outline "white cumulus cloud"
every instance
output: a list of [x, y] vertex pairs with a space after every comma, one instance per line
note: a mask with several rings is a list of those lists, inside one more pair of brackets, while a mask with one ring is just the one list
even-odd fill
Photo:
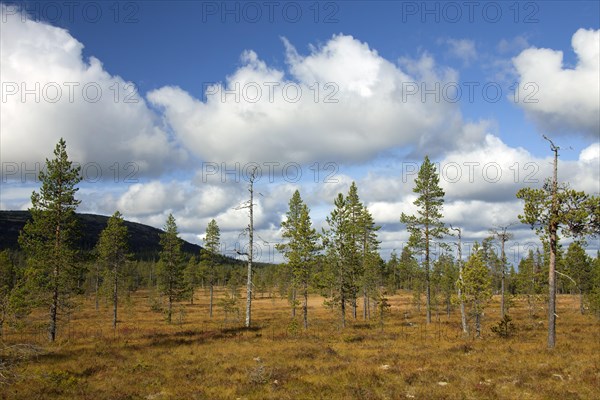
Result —
[[422, 98], [421, 88], [458, 80], [455, 70], [437, 68], [432, 57], [426, 54], [417, 60], [402, 60], [400, 66], [385, 59], [365, 43], [347, 35], [336, 35], [321, 47], [312, 47], [309, 55], [303, 56], [288, 42], [284, 40], [288, 67], [286, 72], [270, 67], [253, 51], [245, 51], [241, 57], [242, 65], [222, 83], [211, 86], [206, 91], [207, 101], [201, 101], [178, 87], [164, 87], [149, 93], [148, 100], [163, 108], [166, 119], [183, 144], [200, 158], [207, 161], [283, 161], [306, 162], [321, 160], [339, 162], [361, 162], [397, 147], [408, 147], [420, 153], [434, 154], [459, 145], [473, 134], [473, 125], [464, 121], [457, 104]]
[[131, 83], [106, 71], [99, 59], [92, 57], [85, 61], [82, 54], [83, 44], [73, 38], [67, 30], [12, 13], [7, 13], [5, 6], [1, 4], [2, 32], [0, 36], [2, 79], [2, 112], [0, 122], [1, 138], [0, 155], [4, 162], [24, 163], [29, 168], [51, 156], [51, 152], [60, 137], [66, 138], [70, 158], [82, 164], [97, 163], [104, 178], [113, 178], [110, 165], [122, 170], [130, 162], [134, 163], [137, 173], [156, 176], [169, 167], [180, 164], [186, 157], [186, 153], [177, 147], [162, 126], [160, 119], [148, 108], [144, 98], [137, 93]]
[[597, 140], [600, 134], [600, 30], [579, 29], [572, 37], [572, 46], [577, 58], [577, 64], [572, 68], [568, 68], [564, 65], [562, 51], [543, 48], [527, 48], [512, 60], [520, 79], [520, 93], [518, 105], [543, 129], [555, 133], [578, 133]]

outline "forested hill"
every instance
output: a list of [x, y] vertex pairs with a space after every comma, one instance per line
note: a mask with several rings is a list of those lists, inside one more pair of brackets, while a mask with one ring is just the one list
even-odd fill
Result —
[[[153, 227], [129, 221], [125, 221], [129, 235], [129, 251], [133, 254], [136, 259], [156, 259], [160, 250], [159, 235], [162, 231]], [[14, 249], [18, 249], [18, 237], [20, 231], [30, 217], [29, 211], [8, 211], [0, 210], [0, 251], [7, 248]], [[95, 214], [77, 214], [80, 222], [80, 230], [82, 234], [80, 248], [86, 251], [91, 250], [96, 244], [102, 230], [106, 227], [109, 217]], [[202, 246], [183, 241], [183, 248], [184, 253], [193, 254], [198, 256]], [[230, 258], [229, 262], [238, 262]]]

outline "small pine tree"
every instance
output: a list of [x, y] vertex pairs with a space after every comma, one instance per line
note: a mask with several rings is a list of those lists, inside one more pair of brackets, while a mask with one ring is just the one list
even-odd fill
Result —
[[587, 296], [587, 302], [589, 306], [591, 312], [597, 316], [600, 320], [600, 251], [597, 251], [596, 257], [592, 263], [591, 281], [589, 294]]
[[178, 236], [178, 232], [175, 219], [172, 214], [169, 214], [164, 228], [164, 232], [160, 236], [160, 244], [162, 248], [160, 254], [159, 273], [158, 271], [159, 286], [163, 295], [167, 296], [167, 302], [166, 318], [168, 323], [172, 323], [172, 312], [173, 302], [180, 300], [185, 293], [185, 283], [183, 276], [184, 265], [182, 261], [181, 240]]
[[491, 326], [491, 331], [497, 335], [502, 338], [507, 338], [513, 335], [516, 330], [516, 328], [512, 322], [512, 318], [506, 313], [503, 318], [498, 322], [496, 326]]
[[11, 297], [15, 288], [16, 278], [16, 273], [14, 265], [10, 258], [8, 250], [3, 250], [0, 254], [0, 338], [3, 338], [3, 329], [4, 323], [10, 311]]
[[206, 270], [206, 276], [208, 281], [210, 294], [209, 303], [209, 317], [212, 318], [213, 314], [213, 301], [214, 287], [217, 276], [216, 271], [217, 261], [219, 256], [220, 244], [220, 230], [216, 221], [213, 218], [209, 223], [206, 229], [206, 235], [204, 239], [204, 251], [201, 257], [202, 263]]
[[109, 219], [106, 228], [101, 232], [97, 246], [97, 250], [100, 262], [104, 265], [107, 276], [106, 282], [112, 283], [113, 315], [113, 329], [117, 328], [117, 314], [119, 286], [119, 277], [121, 277], [128, 257], [127, 252], [128, 246], [127, 242], [128, 238], [127, 228], [124, 223], [121, 213], [117, 210]]
[[377, 308], [377, 312], [379, 320], [380, 329], [383, 333], [384, 328], [385, 318], [389, 314], [391, 310], [391, 306], [385, 294], [385, 291], [381, 289], [378, 289], [374, 297], [376, 304]]
[[199, 281], [200, 275], [199, 265], [195, 256], [191, 256], [187, 263], [183, 272], [183, 277], [185, 284], [185, 290], [186, 294], [189, 298], [190, 304], [194, 305], [194, 299], [195, 289], [197, 286]]
[[481, 319], [484, 310], [492, 295], [491, 288], [491, 279], [489, 271], [484, 262], [482, 252], [476, 243], [473, 252], [465, 264], [463, 272], [463, 281], [461, 285], [461, 291], [466, 303], [469, 304], [471, 313], [475, 320], [475, 325], [476, 337], [481, 337]]
[[585, 250], [579, 242], [572, 242], [569, 246], [564, 258], [565, 272], [569, 277], [569, 278], [574, 280], [574, 289], [578, 292], [580, 300], [580, 313], [584, 315], [585, 309], [584, 295], [590, 292], [592, 280], [592, 267], [593, 263], [590, 257], [585, 252]]
[[235, 323], [239, 322], [239, 314], [238, 297], [232, 295], [226, 294], [223, 298], [219, 299], [218, 304], [223, 311], [224, 321], [222, 321], [226, 324], [231, 321]]

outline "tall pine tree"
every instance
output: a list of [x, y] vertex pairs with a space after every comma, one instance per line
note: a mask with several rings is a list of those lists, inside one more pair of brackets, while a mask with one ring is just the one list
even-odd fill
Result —
[[50, 342], [56, 339], [59, 312], [69, 306], [69, 298], [77, 289], [78, 267], [76, 263], [76, 252], [74, 244], [77, 234], [77, 219], [75, 211], [80, 202], [75, 197], [77, 190], [76, 186], [81, 180], [79, 166], [74, 166], [67, 156], [66, 143], [61, 137], [55, 148], [53, 160], [46, 159], [46, 171], [40, 171], [38, 178], [41, 182], [40, 192], [33, 192], [31, 198], [32, 206], [29, 210], [32, 218], [25, 225], [19, 237], [20, 246], [24, 249], [28, 259], [26, 275], [32, 294], [36, 296], [36, 303], [48, 307], [49, 313], [48, 334]]
[[441, 219], [445, 193], [439, 185], [439, 177], [434, 164], [426, 156], [415, 180], [415, 186], [412, 191], [420, 196], [413, 202], [417, 207], [417, 214], [410, 216], [402, 213], [400, 221], [405, 224], [410, 234], [408, 245], [416, 252], [424, 254], [424, 259], [423, 263], [425, 276], [426, 306], [426, 319], [427, 323], [431, 323], [431, 293], [430, 270], [432, 247], [434, 240], [442, 238], [448, 231]]

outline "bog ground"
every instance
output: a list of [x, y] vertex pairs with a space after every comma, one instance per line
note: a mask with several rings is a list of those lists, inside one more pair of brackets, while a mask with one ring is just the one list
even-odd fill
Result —
[[597, 399], [600, 382], [600, 322], [592, 316], [579, 314], [576, 296], [558, 296], [557, 348], [551, 351], [546, 350], [546, 315], [541, 302], [533, 319], [524, 299], [517, 299], [510, 312], [517, 329], [513, 337], [504, 340], [491, 332], [490, 327], [499, 321], [499, 299], [495, 297], [484, 317], [483, 339], [461, 338], [459, 313], [454, 309], [449, 319], [445, 313], [434, 314], [434, 322], [426, 327], [424, 315], [416, 310], [410, 292], [390, 297], [391, 313], [385, 317], [383, 331], [377, 317], [365, 322], [360, 307], [357, 321], [349, 315], [349, 327], [339, 330], [338, 313], [323, 307], [321, 298], [312, 296], [309, 309], [310, 329], [304, 333], [298, 316], [298, 323], [292, 322], [287, 300], [257, 296], [253, 304], [253, 329], [242, 329], [244, 298], [240, 299], [240, 321], [229, 315], [227, 322], [218, 306], [212, 321], [208, 317], [206, 292], [199, 292], [193, 305], [186, 303], [177, 306], [173, 325], [166, 325], [161, 313], [151, 312], [149, 292], [140, 291], [121, 304], [118, 332], [111, 330], [111, 309], [102, 303], [99, 311], [95, 311], [93, 299], [81, 299], [69, 322], [61, 325], [56, 344], [46, 342], [42, 316], [32, 319], [38, 324], [19, 330], [5, 329], [0, 368], [0, 394], [2, 399], [350, 399]]

